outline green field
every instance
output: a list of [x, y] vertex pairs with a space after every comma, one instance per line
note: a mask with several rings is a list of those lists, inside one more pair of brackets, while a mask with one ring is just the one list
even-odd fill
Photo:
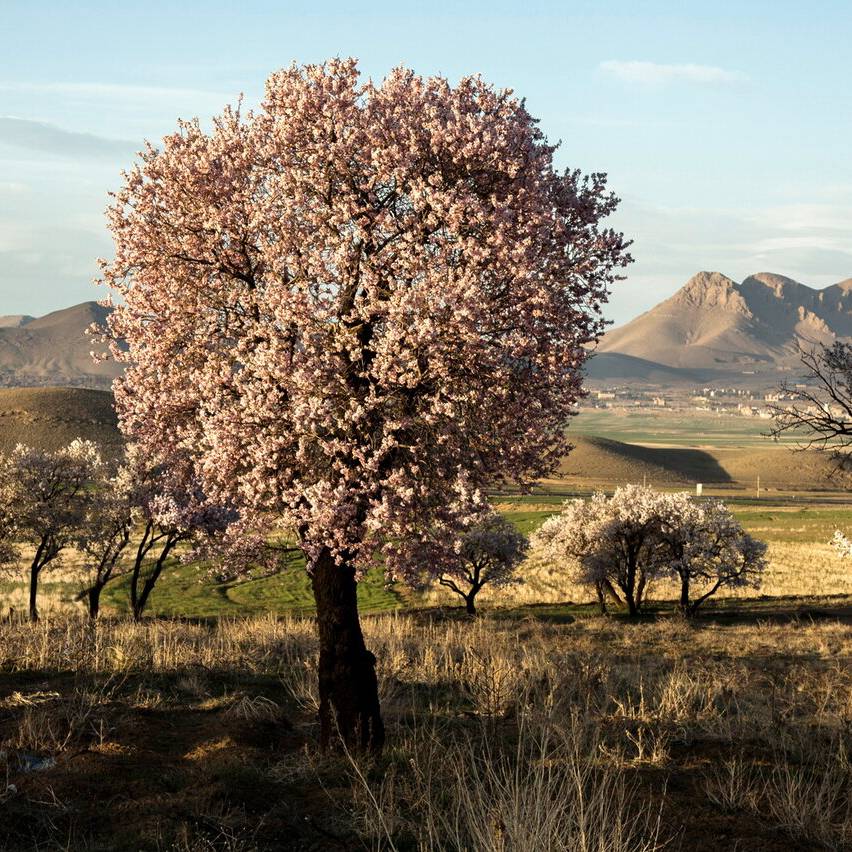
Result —
[[[313, 598], [302, 555], [290, 554], [278, 572], [270, 576], [247, 577], [220, 582], [201, 566], [183, 564], [176, 560], [169, 561], [151, 597], [148, 611], [153, 615], [193, 617], [236, 616], [269, 612], [307, 614], [313, 612]], [[802, 572], [807, 574], [809, 558], [818, 555], [833, 577], [826, 576], [827, 593], [841, 593], [846, 584], [843, 579], [844, 565], [832, 555], [828, 543], [836, 529], [852, 530], [852, 506], [838, 503], [793, 500], [767, 502], [750, 499], [729, 500], [737, 519], [758, 538], [768, 542], [780, 560], [802, 562]], [[387, 586], [381, 570], [375, 569], [359, 585], [359, 602], [363, 612], [377, 612], [421, 606], [428, 602], [424, 597], [398, 584]], [[499, 498], [503, 512], [524, 534], [531, 534], [550, 515], [558, 511], [564, 496], [534, 494]], [[61, 569], [45, 571], [40, 587], [40, 600], [69, 603], [80, 588], [80, 582]], [[129, 578], [123, 575], [110, 583], [103, 592], [103, 605], [108, 611], [129, 612]], [[25, 581], [7, 575], [0, 583], [0, 605], [6, 607], [14, 600], [16, 607], [22, 606], [26, 593]], [[792, 595], [799, 580], [782, 580], [772, 592], [784, 591], [788, 581]]]
[[[689, 447], [769, 447], [775, 442], [767, 436], [772, 420], [707, 413], [696, 411], [656, 411], [645, 409], [635, 412], [626, 409], [584, 409], [571, 422], [569, 433], [604, 437], [629, 443], [670, 445]], [[788, 436], [781, 443], [795, 443]]]
[[[314, 611], [313, 597], [303, 557], [299, 555], [289, 558], [283, 568], [275, 575], [218, 582], [199, 566], [181, 564], [175, 561], [168, 564], [151, 595], [150, 610], [153, 615], [199, 617], [226, 615], [243, 615], [267, 612], [277, 613], [288, 612], [302, 614]], [[369, 573], [358, 586], [359, 606], [362, 611], [373, 612], [393, 610], [404, 605], [398, 593], [385, 588], [385, 580], [381, 571], [376, 570]], [[128, 612], [129, 580], [126, 576], [107, 586], [103, 595], [103, 604], [121, 612]]]

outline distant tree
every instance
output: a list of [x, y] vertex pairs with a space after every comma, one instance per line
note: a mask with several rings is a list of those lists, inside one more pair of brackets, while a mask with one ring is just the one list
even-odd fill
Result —
[[185, 458], [175, 453], [168, 458], [164, 454], [151, 456], [133, 444], [128, 448], [124, 471], [131, 510], [132, 527], [136, 536], [131, 554], [130, 581], [130, 603], [134, 620], [140, 621], [152, 592], [170, 558], [176, 558], [178, 547], [223, 532], [234, 516], [230, 510], [208, 499], [192, 467]]
[[440, 584], [450, 589], [464, 600], [468, 614], [475, 615], [475, 598], [486, 584], [496, 589], [520, 582], [515, 572], [527, 552], [529, 541], [518, 529], [502, 515], [489, 507], [482, 511], [475, 521], [461, 536], [457, 558], [438, 577]]
[[696, 501], [687, 494], [658, 494], [657, 505], [660, 519], [659, 534], [662, 548], [657, 558], [661, 570], [669, 572], [679, 580], [681, 589], [679, 605], [684, 614], [693, 616], [704, 602], [722, 588], [758, 587], [766, 564], [766, 544], [756, 540], [746, 533], [725, 504], [718, 500]]
[[685, 493], [662, 493], [647, 487], [631, 485], [616, 490], [611, 498], [596, 493], [590, 500], [577, 500], [566, 503], [561, 513], [546, 520], [534, 538], [534, 545], [552, 558], [575, 560], [580, 567], [579, 580], [595, 587], [603, 612], [607, 595], [619, 602], [624, 601], [631, 616], [640, 612], [650, 581], [669, 574], [680, 581], [680, 608], [686, 615], [693, 615], [706, 600], [722, 588], [758, 586], [766, 564], [766, 545], [747, 534], [725, 505], [717, 500], [698, 502]]
[[238, 507], [240, 529], [282, 523], [294, 531], [305, 554], [318, 614], [321, 742], [339, 734], [351, 744], [380, 749], [384, 738], [373, 655], [366, 648], [358, 617], [356, 581], [369, 566], [382, 562], [392, 576], [410, 576], [421, 562], [412, 551], [420, 525], [458, 527], [470, 494], [502, 477], [526, 479], [548, 472], [567, 448], [565, 426], [581, 393], [582, 365], [603, 328], [600, 307], [629, 257], [623, 236], [599, 224], [618, 205], [603, 176], [554, 170], [553, 150], [520, 100], [471, 76], [455, 85], [397, 68], [381, 84], [361, 80], [355, 60], [333, 60], [323, 65], [291, 67], [270, 76], [259, 112], [226, 109], [206, 132], [199, 121], [185, 122], [128, 172], [110, 213], [116, 259], [104, 264], [104, 280], [121, 298], [109, 320], [115, 355], [128, 365], [114, 388], [121, 429], [145, 450], [174, 448], [188, 451], [206, 492]]
[[[852, 353], [852, 345], [839, 341], [830, 344], [799, 345], [799, 357], [804, 370], [803, 381], [793, 383], [783, 382], [780, 390], [792, 403], [775, 403], [769, 407], [773, 415], [772, 435], [776, 440], [785, 435], [794, 439], [794, 450], [816, 449], [828, 454], [834, 465], [833, 475], [840, 477], [852, 472]], [[845, 535], [839, 529], [831, 542], [841, 558], [852, 554]]]
[[75, 542], [93, 496], [93, 485], [102, 467], [102, 461], [96, 445], [90, 441], [77, 439], [57, 451], [48, 451], [19, 444], [0, 464], [0, 476], [11, 522], [19, 541], [32, 547], [34, 552], [29, 564], [29, 612], [31, 620], [38, 621], [37, 595], [41, 573], [49, 565], [56, 565], [62, 551]]
[[626, 605], [630, 616], [636, 616], [641, 610], [649, 584], [660, 572], [660, 516], [657, 492], [648, 487], [629, 485], [617, 489], [610, 498], [600, 491], [587, 500], [579, 499], [565, 502], [560, 513], [547, 519], [533, 537], [534, 546], [552, 559], [574, 561], [579, 567], [578, 580], [595, 588], [602, 613], [606, 611], [606, 596]]
[[847, 558], [852, 557], [852, 543], [842, 531], [836, 530], [832, 539], [831, 543], [835, 550], [841, 558]]
[[120, 567], [120, 561], [130, 542], [133, 525], [132, 509], [135, 490], [131, 467], [124, 462], [113, 476], [104, 476], [97, 482], [95, 491], [80, 529], [76, 543], [78, 550], [82, 553], [87, 571], [87, 584], [77, 599], [86, 601], [90, 618], [97, 619], [99, 611], [101, 594], [108, 582], [115, 578]]
[[838, 473], [850, 469], [849, 449], [852, 444], [852, 345], [838, 341], [830, 345], [799, 345], [799, 357], [804, 370], [803, 381], [781, 383], [780, 391], [791, 402], [777, 402], [769, 405], [774, 418], [771, 433], [776, 439], [785, 436], [794, 438], [794, 449], [818, 449], [829, 453], [835, 463]]

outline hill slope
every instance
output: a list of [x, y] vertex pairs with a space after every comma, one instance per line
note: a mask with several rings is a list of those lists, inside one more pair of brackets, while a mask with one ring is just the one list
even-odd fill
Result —
[[109, 310], [95, 302], [86, 302], [36, 319], [26, 316], [0, 317], [0, 386], [64, 385], [108, 388], [111, 382], [120, 372], [120, 366], [112, 361], [95, 363], [90, 352], [99, 348], [86, 334], [86, 329], [93, 323], [102, 323]]
[[79, 388], [4, 388], [0, 389], [0, 452], [8, 452], [19, 442], [52, 450], [65, 445], [77, 437], [90, 439], [100, 444], [108, 455], [116, 452], [122, 446], [122, 439], [117, 427], [112, 395], [107, 391]]
[[[852, 279], [818, 290], [780, 275], [765, 272], [753, 275], [738, 283], [718, 272], [699, 272], [670, 298], [630, 322], [607, 333], [596, 351], [602, 354], [628, 356], [658, 365], [657, 373], [665, 368], [694, 371], [710, 371], [717, 376], [784, 372], [798, 367], [796, 341], [829, 343], [835, 340], [852, 338]], [[593, 358], [590, 371], [606, 372], [606, 360], [596, 369]]]
[[795, 453], [786, 447], [701, 449], [684, 447], [660, 447], [635, 444], [594, 436], [576, 434], [571, 436], [575, 449], [562, 461], [556, 478], [572, 483], [608, 486], [646, 481], [649, 485], [690, 486], [697, 482], [708, 484], [750, 487], [759, 475], [764, 487], [795, 490], [822, 489], [834, 490], [841, 484], [831, 479], [832, 462], [825, 454], [814, 451]]

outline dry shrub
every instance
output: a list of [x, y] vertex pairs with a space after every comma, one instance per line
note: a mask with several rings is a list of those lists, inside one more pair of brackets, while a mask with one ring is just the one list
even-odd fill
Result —
[[486, 852], [508, 852], [512, 850], [570, 850], [574, 852], [640, 852], [662, 848], [659, 809], [649, 808], [636, 789], [617, 768], [600, 765], [600, 741], [590, 720], [576, 711], [566, 719], [521, 712], [513, 737], [505, 741], [494, 737], [490, 725], [458, 736], [433, 721], [414, 728], [399, 750], [398, 759], [375, 780], [354, 756], [350, 756], [358, 819], [373, 849], [396, 849], [407, 840], [421, 850], [451, 850], [474, 849]]

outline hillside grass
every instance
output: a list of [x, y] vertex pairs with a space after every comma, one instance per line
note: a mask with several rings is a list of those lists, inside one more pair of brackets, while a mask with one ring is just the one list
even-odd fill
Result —
[[99, 444], [107, 456], [117, 454], [123, 444], [113, 406], [113, 394], [108, 391], [81, 388], [46, 387], [42, 388], [0, 388], [0, 453], [9, 453], [19, 442], [53, 451], [78, 438], [90, 439]]

